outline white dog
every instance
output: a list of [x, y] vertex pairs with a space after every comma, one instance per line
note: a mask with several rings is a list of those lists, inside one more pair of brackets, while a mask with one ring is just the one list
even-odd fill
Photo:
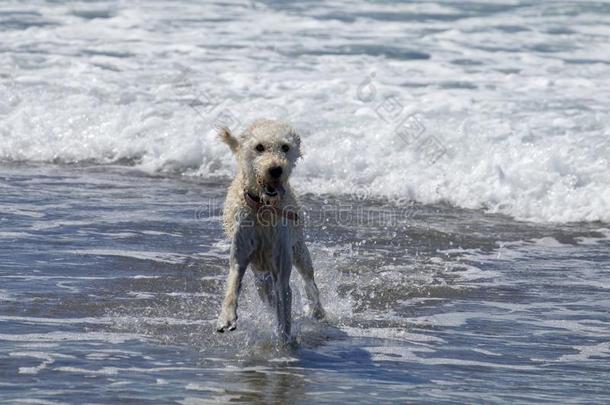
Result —
[[236, 156], [238, 163], [238, 173], [229, 188], [224, 208], [224, 227], [227, 234], [232, 240], [230, 251], [229, 274], [226, 287], [226, 293], [217, 325], [217, 332], [236, 329], [238, 298], [243, 276], [249, 263], [254, 273], [257, 290], [262, 300], [276, 309], [279, 338], [285, 342], [290, 338], [292, 293], [289, 282], [293, 263], [304, 280], [307, 298], [310, 302], [311, 315], [318, 319], [323, 318], [325, 314], [320, 302], [318, 289], [314, 280], [314, 272], [309, 252], [304, 241], [302, 225], [298, 218], [299, 207], [288, 181], [291, 172], [300, 156], [300, 138], [289, 125], [274, 120], [256, 120], [238, 137], [233, 136], [228, 129], [223, 129], [220, 134], [221, 138]]

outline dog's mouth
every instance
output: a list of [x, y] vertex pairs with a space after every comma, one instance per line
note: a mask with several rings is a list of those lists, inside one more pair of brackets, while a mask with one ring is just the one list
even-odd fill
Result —
[[269, 185], [265, 185], [263, 189], [263, 191], [266, 195], [270, 197], [274, 197], [278, 195], [279, 193], [276, 187]]
[[285, 192], [285, 190], [280, 180], [273, 180], [275, 181], [266, 182], [262, 184], [262, 192], [263, 196], [270, 198], [278, 198], [282, 196]]

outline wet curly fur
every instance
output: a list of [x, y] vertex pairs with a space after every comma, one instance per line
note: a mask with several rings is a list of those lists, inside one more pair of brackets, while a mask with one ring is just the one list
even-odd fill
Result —
[[[323, 318], [325, 314], [320, 302], [318, 289], [314, 280], [314, 272], [309, 252], [304, 240], [302, 224], [298, 221], [281, 216], [282, 212], [299, 212], [298, 202], [288, 180], [291, 173], [301, 155], [300, 138], [293, 128], [283, 122], [263, 119], [255, 121], [240, 136], [235, 136], [227, 129], [221, 129], [220, 137], [230, 148], [238, 161], [238, 171], [228, 190], [224, 208], [224, 229], [231, 241], [229, 269], [225, 295], [217, 324], [217, 332], [230, 331], [236, 329], [238, 298], [243, 276], [248, 266], [254, 271], [256, 288], [262, 301], [275, 309], [277, 315], [278, 335], [284, 342], [290, 338], [292, 294], [289, 281], [293, 264], [303, 278], [311, 315], [319, 319]], [[248, 203], [248, 198], [259, 202], [256, 206]], [[263, 208], [273, 207], [271, 211]]]

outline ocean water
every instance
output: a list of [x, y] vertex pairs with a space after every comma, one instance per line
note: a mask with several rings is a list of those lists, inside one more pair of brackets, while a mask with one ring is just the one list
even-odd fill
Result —
[[[356, 2], [35, 1], [6, 0], [0, 4], [0, 403], [216, 403], [221, 402], [288, 403], [537, 402], [604, 403], [610, 401], [610, 54], [609, 2], [468, 1]], [[289, 120], [301, 132], [305, 153], [293, 177], [307, 210], [307, 234], [328, 319], [318, 323], [303, 316], [300, 279], [293, 277], [296, 344], [284, 351], [275, 345], [273, 317], [261, 309], [250, 276], [246, 276], [237, 332], [221, 335], [212, 333], [226, 274], [229, 245], [221, 231], [220, 218], [225, 191], [235, 167], [227, 148], [216, 140], [214, 127], [224, 124], [236, 132], [258, 116]]]

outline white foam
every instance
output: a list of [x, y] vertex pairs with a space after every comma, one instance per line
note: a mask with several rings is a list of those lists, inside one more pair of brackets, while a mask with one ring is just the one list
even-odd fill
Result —
[[[590, 337], [598, 337], [602, 338], [608, 336], [608, 332], [607, 323], [595, 320], [575, 320], [562, 319], [558, 320], [545, 320], [539, 321], [536, 323], [550, 328], [560, 329], [571, 332], [586, 333]], [[547, 334], [548, 332], [542, 332]]]
[[600, 233], [603, 235], [600, 237], [577, 237], [576, 240], [577, 240], [579, 244], [586, 245], [596, 245], [600, 243], [601, 242], [610, 240], [610, 229], [605, 228], [601, 228], [596, 230], [596, 232]]
[[[14, 316], [0, 315], [0, 322], [32, 324], [47, 325], [78, 325], [82, 324], [95, 325], [111, 325], [119, 323], [127, 324], [139, 322], [140, 323], [155, 325], [199, 325], [211, 322], [211, 320], [193, 319], [182, 319], [170, 317], [145, 317], [141, 316], [135, 317], [126, 316], [110, 317], [100, 317], [96, 318], [92, 317], [78, 318], [48, 318], [36, 317]], [[154, 295], [144, 294], [140, 295], [133, 293], [139, 298], [147, 298], [154, 297]], [[8, 341], [12, 335], [0, 335], [0, 339], [5, 336]], [[31, 336], [40, 337], [45, 335], [34, 334]], [[207, 296], [207, 294], [201, 294], [201, 296]]]
[[349, 336], [356, 337], [368, 337], [388, 339], [395, 340], [399, 340], [412, 343], [430, 343], [441, 344], [446, 343], [444, 339], [430, 335], [420, 334], [409, 332], [405, 330], [390, 328], [374, 328], [370, 327], [365, 329], [344, 326], [340, 329]]
[[0, 289], [0, 301], [16, 301], [17, 299], [12, 294], [8, 293], [8, 291], [4, 289]]
[[[34, 8], [44, 18], [52, 16], [54, 24], [29, 29], [26, 36], [18, 30], [4, 32], [0, 40], [0, 94], [7, 95], [0, 100], [0, 160], [116, 163], [129, 160], [149, 172], [178, 171], [189, 175], [228, 176], [234, 166], [230, 155], [211, 130], [219, 114], [228, 111], [239, 120], [237, 127], [261, 115], [291, 120], [303, 133], [305, 158], [295, 174], [295, 182], [302, 191], [352, 193], [372, 184], [376, 192], [416, 199], [427, 203], [446, 201], [462, 207], [486, 209], [533, 221], [610, 221], [610, 140], [609, 117], [610, 65], [602, 62], [610, 55], [603, 21], [585, 10], [570, 17], [571, 34], [560, 38], [548, 31], [557, 24], [543, 2], [510, 11], [511, 24], [532, 29], [509, 34], [493, 28], [504, 23], [505, 13], [478, 18], [439, 20], [388, 21], [376, 19], [373, 12], [388, 12], [384, 4], [351, 4], [348, 10], [342, 2], [324, 2], [290, 14], [274, 7], [246, 7], [244, 2], [209, 4], [188, 3], [172, 9], [172, 20], [162, 6], [140, 9], [139, 3], [119, 3], [111, 18], [80, 22], [70, 7], [61, 4], [21, 5], [22, 9]], [[459, 15], [456, 6], [418, 3], [397, 6], [392, 12], [427, 12]], [[398, 136], [395, 126], [415, 112], [423, 132], [420, 138]], [[325, 17], [339, 12], [356, 14], [358, 24]], [[403, 111], [395, 116], [387, 113], [388, 96], [401, 105]], [[223, 24], [197, 24], [189, 17], [203, 14]], [[428, 156], [435, 142], [440, 155], [436, 161]], [[38, 211], [22, 211], [21, 215], [41, 216]], [[173, 24], [185, 18], [189, 24]]]
[[54, 363], [56, 358], [69, 359], [73, 359], [74, 356], [56, 353], [52, 354], [45, 352], [40, 352], [29, 351], [25, 352], [13, 352], [9, 353], [9, 356], [14, 357], [28, 357], [43, 360], [39, 365], [31, 367], [19, 367], [18, 374], [28, 374], [33, 375], [37, 374], [42, 370], [46, 368], [50, 365]]
[[565, 245], [560, 242], [556, 239], [552, 237], [545, 237], [541, 238], [537, 238], [532, 240], [534, 243], [540, 246], [552, 248], [556, 248], [565, 247]]
[[610, 358], [610, 342], [605, 342], [596, 345], [586, 346], [578, 346], [574, 348], [579, 352], [575, 354], [564, 355], [559, 358], [558, 361], [565, 362], [584, 361], [589, 360], [592, 356], [606, 358]]
[[146, 340], [143, 336], [135, 334], [123, 333], [93, 332], [76, 333], [66, 332], [50, 332], [48, 333], [14, 334], [0, 334], [0, 341], [21, 342], [29, 341], [30, 342], [59, 342], [74, 341], [78, 342], [85, 341], [102, 341], [112, 343], [114, 344], [123, 343], [130, 340]]
[[54, 367], [53, 370], [62, 372], [71, 373], [91, 375], [117, 375], [124, 372], [131, 373], [156, 373], [168, 371], [198, 371], [201, 369], [189, 367], [153, 367], [149, 368], [135, 367], [127, 367], [123, 368], [119, 367], [104, 367], [97, 369], [87, 369], [78, 367], [66, 366]]
[[434, 350], [422, 348], [407, 348], [403, 346], [384, 346], [380, 347], [365, 347], [364, 349], [371, 353], [371, 357], [373, 361], [386, 361], [417, 362], [418, 364], [435, 365], [449, 365], [467, 367], [482, 367], [494, 369], [527, 370], [535, 370], [537, 366], [525, 365], [514, 365], [490, 362], [449, 358], [429, 357], [418, 356], [416, 353], [423, 352], [434, 352]]
[[70, 253], [81, 255], [115, 256], [133, 258], [143, 260], [148, 260], [162, 263], [177, 264], [183, 263], [188, 256], [175, 253], [165, 252], [136, 251], [132, 250], [104, 249], [82, 249], [80, 250], [66, 251]]
[[22, 232], [0, 232], [0, 239], [17, 239], [31, 236], [30, 234]]
[[66, 324], [107, 324], [111, 322], [111, 318], [96, 318], [92, 317], [80, 318], [52, 318], [32, 317], [20, 316], [0, 315], [0, 322], [15, 322], [31, 324], [63, 325]]
[[409, 318], [409, 321], [417, 324], [441, 327], [457, 327], [466, 324], [468, 319], [481, 317], [482, 314], [475, 312], [450, 312], [448, 313], [442, 313], [433, 315]]
[[144, 231], [139, 231], [143, 234], [157, 236], [163, 236], [165, 235], [175, 237], [182, 237], [182, 235], [175, 233], [164, 232], [149, 230], [142, 230]]
[[54, 363], [55, 359], [47, 353], [35, 352], [15, 352], [8, 355], [15, 357], [31, 357], [44, 360], [38, 365], [31, 367], [19, 367], [18, 372], [20, 374], [26, 374], [33, 375], [37, 374], [48, 366]]
[[46, 400], [42, 399], [26, 398], [16, 398], [18, 399], [13, 399], [14, 403], [24, 404], [45, 405], [62, 405], [66, 404], [66, 402], [56, 401]]

